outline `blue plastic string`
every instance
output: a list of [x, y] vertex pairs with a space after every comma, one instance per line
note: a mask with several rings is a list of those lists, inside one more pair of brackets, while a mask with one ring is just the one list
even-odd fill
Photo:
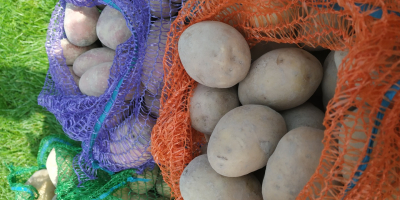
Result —
[[376, 128], [381, 125], [380, 121], [384, 118], [384, 113], [391, 103], [392, 100], [396, 94], [400, 89], [399, 84], [400, 86], [400, 79], [396, 84], [392, 85], [390, 89], [385, 94], [386, 100], [385, 97], [382, 101], [380, 110], [377, 115], [377, 119], [374, 123], [375, 125], [372, 130], [372, 134], [370, 139], [369, 139], [367, 152], [361, 163], [363, 163], [358, 166], [357, 170], [354, 175], [351, 182], [348, 185], [344, 195], [342, 199], [344, 199], [347, 194], [350, 190], [354, 188], [360, 177], [366, 169], [370, 160], [370, 156], [372, 152], [374, 141], [379, 130]]
[[26, 192], [30, 194], [34, 200], [35, 195], [30, 189], [29, 187], [18, 186], [16, 187], [11, 187], [11, 190], [16, 191]]

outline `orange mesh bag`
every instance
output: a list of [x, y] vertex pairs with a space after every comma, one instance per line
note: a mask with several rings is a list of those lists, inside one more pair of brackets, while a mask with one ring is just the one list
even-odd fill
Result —
[[163, 176], [177, 199], [182, 199], [179, 188], [179, 179], [186, 165], [200, 153], [200, 147], [205, 141], [204, 135], [192, 129], [189, 114], [190, 98], [196, 85], [195, 81], [188, 76], [180, 61], [177, 47], [179, 38], [183, 31], [191, 25], [203, 21], [211, 20], [224, 22], [234, 27], [243, 34], [250, 47], [261, 41], [268, 41], [306, 45], [312, 47], [321, 47], [333, 50], [350, 50], [339, 67], [337, 85], [334, 98], [328, 104], [324, 122], [326, 128], [323, 141], [324, 147], [317, 170], [300, 193], [297, 199], [400, 199], [400, 107], [398, 91], [400, 87], [400, 0], [333, 0], [329, 1], [323, 0], [305, 1], [291, 0], [188, 0], [173, 23], [167, 43], [166, 54], [164, 58], [165, 84], [161, 102], [160, 118], [153, 130], [151, 142], [154, 159], [160, 166]]

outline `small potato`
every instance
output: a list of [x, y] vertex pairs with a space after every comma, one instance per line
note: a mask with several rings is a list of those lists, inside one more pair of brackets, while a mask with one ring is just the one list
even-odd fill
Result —
[[336, 68], [339, 69], [339, 67], [343, 61], [343, 60], [347, 55], [349, 53], [348, 49], [347, 51], [335, 51], [334, 54], [334, 60]]
[[266, 42], [262, 41], [257, 44], [252, 48], [251, 49], [251, 56], [252, 62], [253, 62], [266, 53], [268, 53], [268, 52], [276, 49], [287, 48], [294, 48], [299, 47], [295, 44], [280, 43], [272, 42]]
[[78, 57], [77, 58], [73, 64], [73, 69], [76, 75], [80, 77], [90, 68], [99, 64], [107, 62], [112, 62], [115, 56], [115, 51], [110, 49], [106, 47], [101, 47], [103, 48], [95, 48], [88, 51], [82, 54]]
[[224, 89], [218, 88], [212, 88], [199, 84], [198, 84], [191, 99], [189, 108], [190, 114], [191, 124], [194, 129], [205, 134], [211, 135], [214, 129], [218, 122], [226, 113], [240, 105], [237, 92], [237, 86], [233, 87]]
[[222, 176], [214, 171], [207, 159], [207, 155], [200, 155], [191, 161], [189, 164], [184, 170], [180, 178], [180, 190], [184, 200], [203, 200], [207, 199], [212, 200], [262, 200], [261, 189], [261, 185], [253, 175], [247, 175], [235, 178]]
[[151, 25], [148, 37], [147, 43], [147, 47], [145, 53], [145, 57], [143, 63], [143, 74], [141, 80], [145, 87], [150, 93], [160, 96], [164, 85], [163, 82], [164, 71], [163, 64], [163, 58], [165, 53], [166, 43], [168, 37], [168, 33], [170, 29], [171, 22], [168, 20], [157, 20]]
[[71, 3], [66, 3], [64, 23], [64, 27], [66, 35], [69, 41], [73, 44], [81, 47], [88, 46], [94, 43], [98, 38], [96, 34], [96, 25], [100, 15], [100, 13], [96, 7], [82, 7], [76, 6]]
[[[61, 46], [63, 55], [66, 61], [66, 64], [69, 65], [73, 65], [73, 64], [77, 57], [84, 53], [85, 52], [98, 46], [95, 44], [85, 47], [79, 47], [74, 45], [64, 38], [64, 39], [61, 40]], [[61, 54], [61, 51], [57, 50], [56, 49], [55, 54]]]
[[49, 176], [50, 179], [54, 186], [57, 187], [58, 177], [58, 168], [56, 160], [56, 153], [54, 147], [50, 152], [47, 159], [46, 164], [46, 168], [48, 172]]
[[161, 195], [162, 196], [170, 198], [171, 196], [171, 189], [165, 181], [164, 181], [162, 176], [160, 174], [157, 179], [156, 186], [156, 190], [157, 194]]
[[98, 97], [102, 95], [104, 93], [108, 86], [108, 79], [110, 74], [110, 70], [112, 65], [112, 62], [105, 62], [107, 63], [102, 63], [98, 65], [94, 66], [85, 72], [82, 76], [79, 82], [79, 87], [82, 93], [87, 95], [90, 96], [94, 96]]
[[282, 116], [285, 120], [287, 128], [287, 131], [290, 131], [296, 128], [301, 127], [310, 127], [322, 130], [325, 130], [325, 127], [323, 126], [324, 114], [321, 110], [314, 106], [310, 103], [307, 102], [299, 106], [285, 111], [281, 113]]
[[183, 66], [190, 77], [201, 84], [209, 87], [220, 88], [231, 88], [245, 78], [250, 68], [251, 62], [251, 56], [249, 47], [243, 36], [234, 28], [221, 22], [213, 21], [204, 21], [192, 25], [183, 32], [178, 42], [178, 49], [180, 58]]
[[123, 15], [119, 11], [115, 9], [110, 6], [106, 6], [102, 12], [98, 20], [96, 27], [96, 32], [98, 37], [102, 44], [114, 50], [116, 49], [118, 45], [123, 43], [127, 41], [132, 35], [131, 31], [129, 29], [126, 24], [126, 21]]
[[161, 96], [159, 96], [149, 93], [151, 92], [146, 91], [145, 93], [144, 100], [146, 106], [149, 110], [151, 115], [153, 115], [155, 117], [159, 117], [160, 102]]
[[149, 146], [151, 133], [156, 121], [151, 118], [146, 118], [141, 115], [140, 114], [137, 118], [133, 117], [129, 118], [119, 125], [119, 127], [114, 131], [113, 136], [113, 141], [110, 141], [110, 155], [112, 160], [118, 165], [123, 166], [129, 168], [133, 168], [141, 166], [151, 158], [151, 146]]
[[276, 110], [286, 110], [301, 105], [311, 97], [318, 87], [323, 76], [321, 63], [312, 55], [306, 51], [299, 48], [283, 48], [271, 51], [265, 54], [255, 61], [251, 66], [251, 68], [246, 78], [239, 83], [239, 99], [242, 104], [260, 104], [268, 106]]
[[75, 82], [78, 87], [79, 85], [79, 83], [80, 77], [75, 74], [73, 70], [73, 66], [68, 66], [69, 70], [70, 71], [72, 76], [73, 76], [74, 82]]
[[118, 189], [112, 194], [113, 196], [118, 198], [122, 200], [131, 200], [131, 197], [135, 195], [136, 194], [133, 194], [129, 187], [125, 186], [122, 186], [124, 187]]
[[150, 7], [150, 13], [154, 16], [158, 18], [169, 18], [177, 13], [177, 7], [173, 4], [170, 3], [170, 0], [151, 0], [149, 1]]
[[223, 176], [232, 177], [237, 177], [245, 175], [264, 167], [267, 163], [268, 159], [274, 151], [276, 146], [283, 135], [287, 132], [285, 122], [281, 115], [267, 106], [259, 105], [245, 105], [236, 108], [230, 111], [221, 118], [211, 135], [208, 145], [207, 153], [210, 164], [215, 171]]
[[133, 174], [134, 178], [149, 179], [149, 181], [147, 182], [140, 181], [127, 183], [129, 186], [134, 193], [139, 194], [145, 194], [155, 186], [157, 178], [159, 171], [159, 167], [156, 165], [155, 165], [153, 170], [147, 169], [144, 170], [143, 174]]
[[49, 177], [48, 171], [46, 169], [42, 169], [42, 170], [37, 171], [29, 178], [25, 184], [27, 185], [31, 185], [36, 188], [39, 194], [39, 198], [36, 200], [50, 200], [54, 197], [55, 193], [55, 187], [52, 183]]
[[[68, 155], [68, 156], [63, 156], [58, 162], [62, 161], [64, 162], [58, 164], [62, 167], [60, 172], [57, 163], [57, 154], [59, 154], [65, 150], [58, 148], [57, 149], [53, 148], [50, 152], [46, 161], [46, 168], [48, 172], [50, 180], [56, 188], [58, 184], [58, 181], [65, 182], [65, 180], [69, 180], [71, 177], [76, 176], [75, 172], [72, 165], [73, 161], [73, 156], [69, 154]], [[67, 153], [62, 154], [67, 155]]]
[[267, 165], [265, 175], [262, 186], [263, 199], [269, 199], [286, 200], [295, 199], [314, 173], [319, 163], [320, 156], [324, 146], [321, 142], [324, 136], [323, 131], [321, 130], [308, 127], [299, 127], [288, 132], [279, 142], [274, 152], [269, 159]]

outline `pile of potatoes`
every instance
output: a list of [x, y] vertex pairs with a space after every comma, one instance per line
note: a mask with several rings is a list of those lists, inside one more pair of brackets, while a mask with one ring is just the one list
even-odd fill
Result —
[[[130, 38], [132, 34], [122, 13], [110, 6], [79, 7], [67, 2], [65, 10], [64, 29], [67, 37], [61, 40], [61, 46], [66, 63], [73, 78], [80, 91], [85, 95], [97, 97], [102, 96], [108, 87], [108, 81], [112, 65], [116, 55], [115, 51], [118, 45], [122, 44]], [[164, 54], [167, 35], [171, 21], [169, 17], [177, 14], [178, 5], [176, 1], [172, 4], [165, 0], [153, 0], [149, 2], [151, 15], [153, 16], [148, 38], [145, 60], [143, 64], [143, 74], [141, 81], [140, 88], [136, 88], [132, 86], [127, 86], [129, 92], [126, 94], [125, 101], [131, 100], [138, 91], [146, 95], [145, 102], [150, 106], [159, 107], [159, 98], [161, 94], [163, 75], [162, 61]], [[151, 108], [151, 114], [158, 118], [158, 109]]]
[[180, 180], [180, 190], [184, 200], [214, 199], [227, 200], [240, 199], [286, 200], [295, 199], [317, 168], [323, 147], [322, 141], [324, 134], [324, 107], [333, 96], [335, 91], [338, 67], [347, 53], [331, 51], [324, 49], [319, 53], [314, 48], [311, 53], [300, 48], [295, 44], [281, 44], [270, 42], [261, 42], [251, 50], [243, 36], [234, 28], [227, 24], [215, 21], [203, 21], [190, 26], [182, 34], [178, 42], [178, 50], [181, 62], [188, 75], [198, 83], [191, 98], [189, 109], [191, 124], [194, 129], [205, 134], [208, 143], [202, 147], [203, 154], [192, 160], [182, 173]]

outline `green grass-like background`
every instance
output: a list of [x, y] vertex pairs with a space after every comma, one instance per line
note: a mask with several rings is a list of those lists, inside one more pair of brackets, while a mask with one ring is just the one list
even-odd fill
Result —
[[0, 3], [0, 152], [1, 156], [0, 171], [0, 199], [14, 199], [14, 193], [11, 191], [6, 178], [9, 172], [4, 163], [8, 164], [12, 163], [16, 166], [37, 166], [36, 157], [41, 139], [50, 134], [63, 134], [62, 128], [53, 115], [37, 104], [37, 98], [43, 86], [49, 65], [45, 47], [47, 29], [54, 7], [58, 1], [56, 0], [5, 0]]

